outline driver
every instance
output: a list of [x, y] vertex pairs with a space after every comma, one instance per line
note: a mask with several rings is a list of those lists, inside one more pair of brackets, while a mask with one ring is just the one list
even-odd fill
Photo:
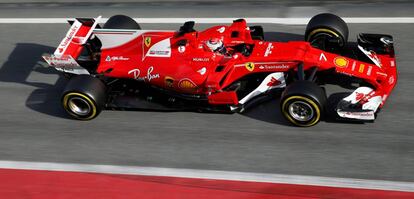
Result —
[[220, 54], [225, 55], [227, 52], [226, 48], [225, 48], [223, 43], [221, 39], [217, 38], [213, 38], [207, 41], [206, 42], [207, 47], [213, 52]]

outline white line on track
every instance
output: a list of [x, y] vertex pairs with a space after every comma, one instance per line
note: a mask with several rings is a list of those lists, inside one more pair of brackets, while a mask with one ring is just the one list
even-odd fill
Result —
[[403, 182], [375, 180], [326, 177], [295, 175], [276, 174], [241, 172], [209, 170], [189, 169], [165, 168], [151, 167], [129, 166], [101, 165], [84, 164], [64, 163], [38, 162], [10, 161], [0, 161], [0, 168], [5, 169], [16, 169], [33, 170], [52, 171], [83, 172], [113, 174], [142, 175], [147, 176], [160, 176], [186, 178], [220, 180], [243, 181], [252, 182], [277, 183], [333, 187], [348, 188], [371, 189], [380, 190], [403, 191], [414, 192], [414, 182]]
[[[208, 24], [231, 23], [235, 19], [237, 19], [237, 17], [233, 18], [133, 18], [140, 23], [149, 24], [159, 24], [182, 23], [186, 21], [194, 21], [197, 23]], [[370, 23], [391, 24], [400, 23], [398, 24], [414, 23], [414, 17], [344, 17], [343, 19], [348, 23]], [[67, 23], [68, 18], [0, 18], [0, 24], [52, 24]], [[311, 18], [245, 18], [248, 23], [261, 23], [274, 24], [297, 25], [306, 25]], [[102, 18], [101, 21], [103, 23], [109, 18]]]

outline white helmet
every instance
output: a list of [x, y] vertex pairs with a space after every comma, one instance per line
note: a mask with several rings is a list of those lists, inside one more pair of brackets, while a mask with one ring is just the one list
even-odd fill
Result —
[[207, 47], [213, 51], [214, 52], [221, 52], [224, 47], [223, 43], [220, 39], [216, 38], [213, 38], [209, 40], [206, 43]]

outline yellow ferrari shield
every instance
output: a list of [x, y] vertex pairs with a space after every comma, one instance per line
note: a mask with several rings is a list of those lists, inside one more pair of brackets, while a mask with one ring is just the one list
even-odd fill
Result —
[[151, 37], [145, 37], [144, 42], [147, 48], [148, 47], [151, 45]]
[[249, 62], [245, 64], [246, 69], [249, 71], [253, 71], [255, 67], [255, 66], [253, 62]]

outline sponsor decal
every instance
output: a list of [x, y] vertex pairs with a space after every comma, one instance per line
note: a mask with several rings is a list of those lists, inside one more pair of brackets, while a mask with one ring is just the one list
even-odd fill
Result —
[[140, 72], [140, 70], [138, 69], [133, 69], [129, 71], [128, 74], [132, 74], [134, 79], [138, 80], [140, 77], [139, 78]]
[[167, 88], [173, 88], [174, 79], [172, 77], [166, 76], [164, 79], [165, 84]]
[[230, 42], [233, 44], [241, 44], [246, 42], [243, 41], [237, 41], [235, 40]]
[[334, 63], [337, 67], [342, 68], [346, 68], [348, 66], [348, 62], [349, 62], [346, 58], [342, 57], [337, 57], [334, 59]]
[[319, 61], [325, 60], [323, 61], [327, 61], [327, 59], [323, 52], [320, 54]]
[[269, 43], [267, 47], [265, 52], [264, 57], [268, 57], [269, 55], [270, 53], [271, 55], [273, 47], [272, 43]]
[[75, 34], [79, 28], [81, 26], [78, 26], [74, 25], [70, 30], [67, 35], [64, 39], [59, 46], [58, 50], [60, 54], [61, 53], [62, 53], [66, 47], [70, 42]]
[[365, 65], [364, 64], [360, 64], [358, 72], [361, 73], [363, 73], [365, 68]]
[[76, 67], [80, 65], [72, 58], [72, 57], [68, 55], [64, 55], [60, 57], [56, 57], [53, 55], [49, 55], [47, 56], [43, 56], [43, 57], [47, 63], [51, 66], [64, 66], [66, 71], [68, 69], [70, 69], [65, 67]]
[[282, 65], [261, 65], [260, 64], [259, 69], [266, 70], [282, 69], [286, 69], [290, 67], [289, 66], [284, 64], [280, 64]]
[[372, 72], [372, 66], [368, 66], [367, 75], [370, 76]]
[[274, 77], [271, 77], [271, 79], [267, 84], [267, 86], [271, 87], [279, 85], [281, 82]]
[[171, 51], [170, 38], [163, 39], [165, 38], [153, 36], [150, 42], [153, 43], [149, 48], [147, 45], [147, 38], [149, 38], [150, 37], [145, 37], [144, 39], [143, 50], [143, 55], [142, 60], [143, 60], [147, 57], [170, 57], [171, 55]]
[[289, 64], [292, 64], [292, 62], [260, 62], [258, 63], [248, 62], [244, 64], [237, 64], [233, 66], [238, 67], [246, 67], [247, 70], [252, 71], [253, 71], [255, 67], [256, 67], [262, 70], [266, 70], [283, 69], [289, 69]]
[[386, 73], [378, 72], [377, 71], [377, 75], [386, 76], [388, 75]]
[[153, 66], [152, 66], [148, 68], [147, 75], [147, 80], [150, 81], [153, 79], [156, 79], [160, 77], [161, 76], [157, 73], [158, 74], [150, 74], [152, 73], [154, 69]]
[[152, 66], [150, 67], [149, 67], [147, 71], [147, 75], [143, 77], [140, 77], [140, 75], [141, 71], [138, 69], [133, 69], [128, 72], [128, 74], [132, 74], [134, 79], [144, 81], [148, 81], [149, 83], [152, 79], [156, 79], [160, 78], [160, 77], [159, 73], [153, 74], [152, 73], [154, 69], [154, 67]]
[[391, 67], [395, 67], [395, 62], [394, 61], [390, 61], [390, 65]]
[[144, 43], [146, 47], [149, 47], [151, 44], [151, 37], [145, 37], [144, 39]]
[[355, 71], [356, 63], [356, 61], [354, 61], [352, 65], [352, 69], [351, 67], [352, 71]]
[[388, 80], [389, 85], [390, 84], [393, 84], [395, 80], [394, 76], [390, 76]]
[[196, 62], [207, 62], [211, 60], [208, 58], [193, 58], [192, 60]]
[[155, 56], [159, 55], [157, 56], [165, 56], [169, 55], [170, 51], [160, 50], [150, 50], [149, 53], [149, 55]]
[[250, 72], [254, 70], [255, 66], [253, 62], [248, 62], [245, 64], [245, 68], [249, 71], [250, 71]]
[[197, 85], [189, 79], [187, 78], [183, 78], [185, 79], [181, 79], [178, 84], [178, 87], [185, 90], [193, 90], [197, 89]]
[[186, 48], [185, 46], [179, 46], [178, 48], [178, 52], [183, 53], [185, 52]]
[[365, 112], [341, 112], [346, 116], [350, 116], [365, 117], [369, 117], [373, 115], [373, 112], [371, 111], [367, 111]]
[[110, 57], [112, 56], [107, 56], [105, 60], [105, 61], [109, 62], [110, 61], [128, 61], [129, 59], [128, 57], [118, 56], [114, 56]]
[[201, 69], [197, 71], [200, 75], [204, 75], [205, 74], [207, 70], [206, 67], [205, 67], [201, 68]]
[[219, 28], [216, 30], [220, 33], [224, 33], [226, 28], [224, 27], [220, 27], [222, 28]]

